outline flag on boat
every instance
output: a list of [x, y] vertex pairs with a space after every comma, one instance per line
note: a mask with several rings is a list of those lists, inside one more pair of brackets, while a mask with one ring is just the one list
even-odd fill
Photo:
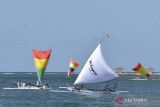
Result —
[[75, 70], [76, 70], [79, 65], [76, 60], [73, 60], [73, 58], [70, 62], [69, 66], [70, 68], [68, 72], [68, 77], [70, 77]]
[[133, 70], [140, 74], [144, 76], [146, 76], [150, 77], [149, 71], [148, 73], [143, 66], [139, 63], [131, 70]]
[[34, 57], [34, 61], [37, 73], [38, 77], [38, 79], [40, 82], [43, 78], [44, 73], [48, 63], [48, 61], [50, 57], [51, 53], [51, 49], [50, 49], [46, 51], [41, 51], [36, 49], [32, 49], [33, 57]]

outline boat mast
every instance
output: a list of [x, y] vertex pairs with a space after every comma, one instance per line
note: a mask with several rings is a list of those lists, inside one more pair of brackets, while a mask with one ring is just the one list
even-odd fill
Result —
[[103, 42], [105, 38], [110, 38], [109, 34], [104, 32], [104, 36], [100, 42], [101, 44]]
[[81, 85], [82, 87], [81, 88], [83, 89], [83, 84]]

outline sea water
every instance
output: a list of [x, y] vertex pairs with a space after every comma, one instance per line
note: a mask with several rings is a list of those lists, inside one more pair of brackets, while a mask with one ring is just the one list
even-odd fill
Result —
[[58, 88], [61, 87], [67, 87], [67, 84], [71, 86], [74, 82], [77, 76], [78, 75], [72, 75], [71, 79], [67, 77], [65, 73], [46, 73], [44, 77], [44, 81], [47, 82], [52, 89], [50, 90], [5, 90], [2, 88], [12, 86], [13, 83], [20, 82], [29, 82], [35, 84], [36, 84], [37, 78], [37, 77], [36, 73], [0, 73], [0, 107], [152, 107], [160, 107], [160, 77], [158, 76], [153, 76], [151, 80], [129, 80], [137, 77], [135, 76], [121, 76], [117, 78], [107, 82], [87, 85], [84, 85], [84, 87], [93, 88], [97, 88], [102, 89], [107, 85], [105, 84], [113, 85], [113, 87], [116, 82], [117, 84], [117, 92], [113, 93], [103, 92], [95, 92], [91, 93], [79, 92], [73, 92], [69, 91], [66, 89]]

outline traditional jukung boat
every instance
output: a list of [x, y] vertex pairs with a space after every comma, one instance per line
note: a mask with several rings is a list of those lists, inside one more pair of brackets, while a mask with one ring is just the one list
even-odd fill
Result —
[[93, 92], [97, 91], [110, 92], [115, 92], [116, 90], [115, 91], [116, 86], [112, 87], [113, 88], [109, 87], [105, 87], [105, 89], [88, 89], [83, 87], [84, 85], [96, 83], [108, 81], [113, 79], [117, 77], [118, 77], [117, 73], [114, 72], [109, 66], [104, 59], [103, 54], [102, 56], [101, 45], [100, 43], [88, 59], [82, 70], [78, 76], [76, 80], [73, 85], [75, 86], [73, 87], [68, 86], [67, 89], [71, 91], [82, 92]]
[[34, 61], [37, 73], [38, 79], [37, 83], [38, 84], [34, 85], [30, 83], [20, 82], [14, 83], [12, 87], [2, 88], [5, 89], [52, 89], [47, 85], [49, 84], [45, 83], [42, 82], [45, 71], [51, 54], [51, 49], [50, 49], [46, 51], [42, 51], [34, 49], [32, 49], [33, 57], [34, 57]]

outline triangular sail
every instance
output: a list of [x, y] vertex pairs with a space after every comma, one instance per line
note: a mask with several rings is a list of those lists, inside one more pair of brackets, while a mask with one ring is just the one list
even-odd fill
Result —
[[138, 73], [144, 76], [150, 77], [149, 71], [148, 73], [143, 66], [139, 63], [131, 70], [137, 71], [135, 72]]
[[34, 61], [37, 73], [38, 77], [38, 80], [41, 81], [43, 79], [44, 73], [48, 63], [49, 57], [50, 59], [51, 50], [52, 49], [50, 49], [46, 51], [42, 51], [34, 49], [32, 49], [33, 57], [34, 57]]
[[76, 70], [79, 65], [77, 62], [77, 61], [72, 59], [70, 62], [69, 66], [70, 68], [67, 74], [68, 74], [68, 77], [70, 77], [75, 70]]
[[102, 54], [101, 49], [101, 45], [99, 44], [92, 54], [87, 61], [79, 75], [74, 84], [74, 85], [79, 84], [85, 84], [94, 83], [107, 81], [117, 77], [119, 76], [113, 71], [112, 70], [105, 61]]

